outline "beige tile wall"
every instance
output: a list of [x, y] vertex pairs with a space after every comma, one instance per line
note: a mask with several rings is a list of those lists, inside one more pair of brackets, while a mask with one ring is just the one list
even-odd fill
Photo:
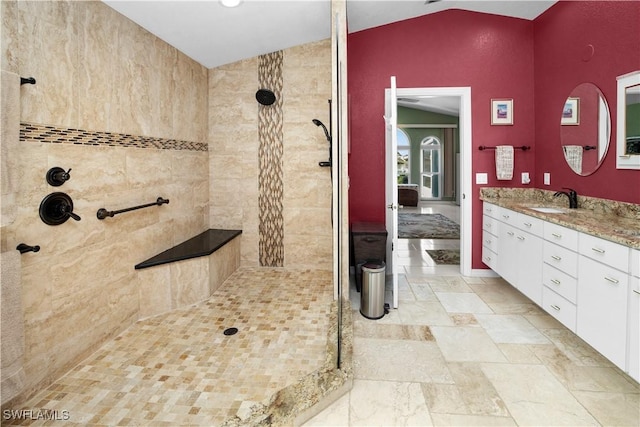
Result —
[[[209, 161], [207, 152], [95, 146], [20, 141], [16, 157], [9, 164], [20, 169], [20, 182], [2, 203], [14, 202], [15, 219], [1, 227], [2, 251], [12, 251], [19, 242], [42, 246], [40, 252], [22, 255], [22, 282], [25, 325], [25, 371], [27, 375], [25, 394], [50, 382], [97, 348], [102, 343], [136, 321], [148, 307], [140, 307], [136, 264], [209, 228]], [[22, 122], [52, 125], [59, 127], [112, 132], [202, 142], [207, 139], [207, 70], [100, 2], [48, 1], [2, 1], [2, 68], [21, 75], [35, 77], [38, 84], [21, 86], [20, 118]], [[64, 191], [73, 198], [74, 212], [83, 219], [54, 226], [45, 225], [37, 215], [41, 198], [54, 191]], [[155, 201], [158, 196], [169, 198], [170, 204], [127, 213], [101, 221], [95, 217], [99, 207], [114, 210]], [[53, 166], [72, 168], [70, 180], [61, 187], [51, 187], [46, 183], [45, 174]], [[166, 296], [180, 301], [188, 297], [186, 293]]]
[[[207, 70], [98, 1], [80, 1], [0, 2], [2, 24], [1, 69], [36, 78], [38, 84], [21, 86], [20, 118], [22, 122], [210, 143], [208, 152], [82, 146], [22, 141], [17, 162], [22, 179], [15, 192], [2, 200], [15, 202], [15, 220], [1, 228], [2, 251], [14, 250], [18, 242], [41, 245], [41, 252], [22, 255], [23, 304], [25, 315], [25, 369], [27, 376], [25, 395], [56, 378], [112, 336], [127, 327], [150, 308], [140, 306], [140, 293], [133, 265], [210, 227], [242, 229], [241, 264], [258, 265], [258, 216], [257, 65], [256, 57], [211, 70]], [[317, 165], [328, 158], [328, 144], [321, 129], [310, 123], [316, 117], [329, 126], [328, 100], [331, 96], [331, 49], [329, 39], [285, 50], [283, 67], [285, 266], [331, 270], [331, 181], [329, 170]], [[47, 227], [36, 213], [43, 196], [57, 190], [66, 192], [74, 199], [75, 211], [83, 220]], [[94, 214], [101, 207], [113, 210], [153, 201], [159, 196], [170, 198], [170, 204], [124, 214], [100, 222]], [[49, 187], [44, 178], [47, 170], [54, 166], [72, 169], [70, 181], [60, 188]], [[181, 299], [169, 291], [161, 302]]]
[[[331, 50], [330, 39], [284, 50], [283, 72], [284, 86], [282, 96], [283, 105], [284, 191], [283, 203], [284, 213], [284, 267], [332, 269], [331, 197], [331, 179], [329, 169], [319, 167], [318, 162], [327, 160], [329, 147], [322, 130], [310, 121], [316, 117], [329, 127], [329, 109], [328, 100], [331, 96]], [[259, 221], [258, 216], [258, 104], [255, 98], [258, 82], [258, 58], [253, 58], [209, 70], [209, 136], [210, 168], [210, 223], [213, 228], [242, 228], [241, 265], [258, 266]]]
[[207, 257], [199, 257], [137, 270], [136, 279], [140, 305], [139, 318], [147, 318], [168, 312], [172, 310], [185, 307], [206, 300], [234, 272], [238, 269], [240, 262], [240, 248], [241, 236], [238, 236]]

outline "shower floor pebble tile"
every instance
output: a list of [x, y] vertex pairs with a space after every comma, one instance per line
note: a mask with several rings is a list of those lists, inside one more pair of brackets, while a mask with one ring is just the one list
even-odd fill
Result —
[[[321, 367], [325, 361], [330, 310], [333, 299], [332, 272], [262, 268], [241, 268], [228, 278], [207, 301], [138, 322], [102, 347], [93, 355], [23, 405], [23, 409], [68, 411], [70, 419], [64, 421], [68, 425], [217, 425], [234, 416], [243, 405], [264, 401], [277, 391]], [[3, 425], [55, 425], [61, 421], [3, 420]], [[239, 328], [238, 334], [227, 336], [222, 332], [229, 327]]]

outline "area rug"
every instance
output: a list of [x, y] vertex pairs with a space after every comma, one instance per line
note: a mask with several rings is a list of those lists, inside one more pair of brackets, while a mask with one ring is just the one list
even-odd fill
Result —
[[460, 239], [460, 230], [459, 225], [449, 219], [441, 214], [428, 214], [406, 213], [398, 213], [398, 238], [405, 238], [428, 239]]
[[437, 250], [427, 249], [426, 251], [436, 264], [441, 265], [460, 265], [460, 254], [459, 250], [449, 250], [451, 249]]

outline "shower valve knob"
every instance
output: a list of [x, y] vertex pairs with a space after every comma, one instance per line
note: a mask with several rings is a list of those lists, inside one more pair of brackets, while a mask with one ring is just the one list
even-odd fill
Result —
[[70, 174], [71, 168], [67, 171], [59, 167], [53, 167], [47, 172], [46, 177], [48, 183], [53, 186], [60, 186], [70, 179]]
[[52, 193], [45, 197], [41, 203], [39, 211], [40, 217], [45, 224], [52, 225], [59, 225], [65, 222], [70, 218], [74, 219], [75, 221], [79, 221], [82, 219], [77, 214], [73, 213], [73, 201], [67, 194], [59, 192]]
[[80, 221], [82, 219], [78, 215], [72, 212], [73, 208], [73, 207], [67, 204], [62, 204], [61, 206], [61, 210], [63, 214], [65, 214], [69, 217], [70, 217], [76, 221]]

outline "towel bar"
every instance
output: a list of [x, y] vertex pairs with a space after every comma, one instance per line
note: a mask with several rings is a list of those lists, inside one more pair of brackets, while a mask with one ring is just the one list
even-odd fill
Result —
[[[495, 150], [496, 148], [497, 147], [483, 146], [482, 145], [477, 148], [481, 151], [486, 150]], [[519, 149], [525, 151], [526, 151], [532, 148], [529, 146], [524, 146], [514, 147], [516, 146], [512, 147], [515, 149]]]

